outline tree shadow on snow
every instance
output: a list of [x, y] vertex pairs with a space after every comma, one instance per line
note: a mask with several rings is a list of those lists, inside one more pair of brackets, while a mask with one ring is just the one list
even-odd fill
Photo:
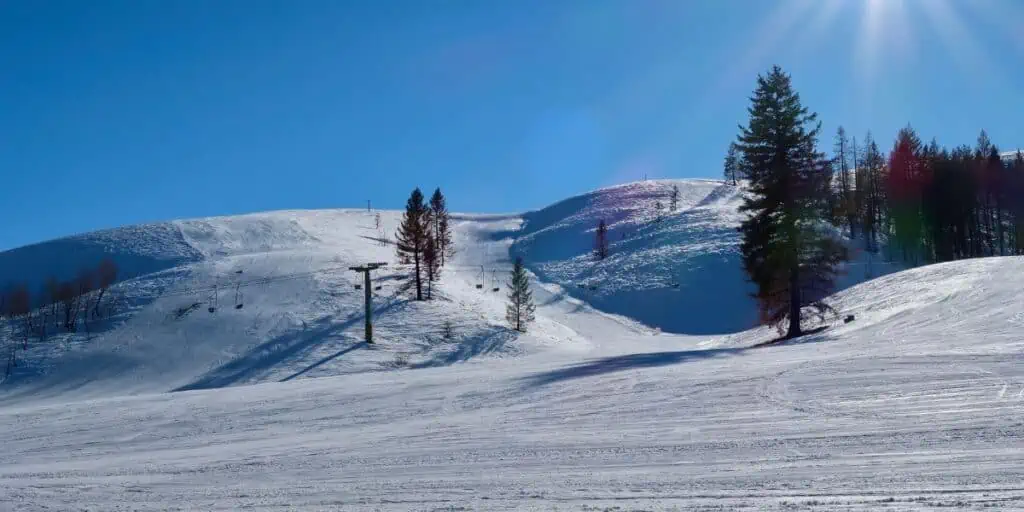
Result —
[[[274, 338], [251, 349], [245, 354], [207, 373], [196, 381], [172, 390], [172, 392], [219, 388], [246, 381], [265, 374], [274, 367], [290, 360], [299, 359], [317, 346], [349, 328], [364, 321], [365, 315], [353, 315], [339, 323], [334, 322], [332, 317], [325, 317], [319, 320], [313, 328], [293, 331]], [[361, 343], [338, 352], [285, 379], [289, 380], [365, 344]], [[379, 315], [408, 301], [395, 300], [373, 311], [375, 315]]]
[[517, 337], [517, 333], [513, 330], [503, 327], [494, 326], [486, 329], [480, 334], [461, 339], [453, 350], [436, 356], [411, 366], [415, 369], [442, 366], [446, 366], [465, 361], [482, 355], [505, 352], [509, 350], [509, 343]]
[[749, 349], [741, 346], [741, 348], [732, 348], [631, 354], [598, 359], [551, 371], [540, 373], [523, 379], [527, 386], [537, 387], [574, 379], [591, 377], [604, 374], [637, 369], [660, 367], [685, 363], [693, 361], [735, 355]]

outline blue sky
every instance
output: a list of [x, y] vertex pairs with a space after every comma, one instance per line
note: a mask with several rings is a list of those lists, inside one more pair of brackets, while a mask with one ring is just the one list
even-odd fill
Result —
[[446, 190], [452, 210], [482, 212], [524, 211], [600, 186], [648, 177], [718, 177], [724, 152], [743, 119], [756, 74], [777, 63], [791, 73], [806, 105], [820, 114], [826, 133], [822, 146], [828, 148], [839, 123], [858, 136], [871, 129], [886, 149], [899, 127], [912, 123], [924, 137], [948, 145], [973, 142], [983, 127], [1003, 149], [1024, 145], [1024, 29], [1024, 5], [1017, 0], [636, 0], [491, 1], [447, 0], [264, 1], [260, 0], [0, 1], [0, 209], [0, 249], [88, 230], [149, 221], [288, 208], [360, 207], [369, 199], [378, 207], [400, 208], [413, 186]]

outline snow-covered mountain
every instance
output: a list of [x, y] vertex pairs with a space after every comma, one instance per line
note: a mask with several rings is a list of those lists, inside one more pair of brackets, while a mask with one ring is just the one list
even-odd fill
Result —
[[[736, 256], [739, 189], [711, 180], [647, 181], [599, 190], [520, 216], [455, 215], [456, 257], [445, 270], [434, 301], [410, 301], [391, 246], [379, 243], [375, 214], [357, 210], [293, 211], [156, 224], [83, 235], [0, 253], [2, 275], [38, 283], [50, 275], [67, 276], [107, 255], [132, 277], [115, 287], [120, 313], [88, 334], [63, 335], [31, 344], [12, 378], [0, 387], [0, 509], [94, 509], [433, 510], [596, 509], [919, 510], [954, 507], [1020, 508], [1024, 501], [1024, 430], [1018, 416], [1024, 400], [1020, 299], [1024, 258], [991, 258], [942, 264], [893, 273], [855, 285], [855, 281], [895, 270], [857, 256], [833, 302], [853, 323], [833, 322], [823, 331], [787, 345], [759, 346], [775, 334], [764, 328], [747, 329], [752, 311]], [[534, 270], [538, 320], [525, 335], [504, 328], [504, 292], [496, 292], [517, 254]], [[376, 346], [362, 344], [362, 292], [349, 265], [373, 261], [392, 263], [374, 275]], [[589, 256], [598, 219], [610, 224], [611, 257], [599, 263]], [[653, 202], [667, 203], [671, 184], [680, 187], [679, 208], [658, 218]], [[400, 214], [380, 211], [383, 231], [393, 233]]]
[[1012, 151], [1001, 153], [1001, 156], [1005, 162], [1013, 162], [1017, 157], [1018, 153], [1024, 153], [1024, 150], [1016, 150]]

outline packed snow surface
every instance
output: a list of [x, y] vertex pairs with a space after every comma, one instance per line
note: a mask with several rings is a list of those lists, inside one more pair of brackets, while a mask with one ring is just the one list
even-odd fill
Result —
[[[731, 334], [667, 334], [651, 327], [673, 315], [730, 315], [747, 300], [732, 284], [716, 289], [713, 281], [678, 292], [669, 279], [689, 284], [686, 273], [658, 274], [662, 250], [706, 264], [694, 242], [720, 257], [730, 249], [724, 238], [735, 193], [710, 182], [680, 182], [683, 198], [678, 213], [704, 228], [665, 218], [655, 227], [630, 219], [645, 213], [630, 207], [608, 223], [619, 233], [617, 253], [639, 261], [647, 254], [656, 262], [629, 274], [578, 257], [585, 237], [569, 225], [593, 224], [590, 200], [521, 216], [456, 216], [456, 254], [430, 302], [410, 301], [390, 246], [377, 243], [374, 215], [363, 211], [284, 212], [137, 227], [137, 235], [116, 231], [54, 241], [137, 262], [138, 275], [120, 286], [122, 312], [87, 339], [72, 335], [30, 348], [17, 372], [0, 390], [0, 510], [807, 510], [930, 510], [938, 507], [1024, 509], [1024, 366], [1023, 257], [978, 259], [895, 272], [843, 290], [831, 300], [852, 322], [829, 321], [824, 330], [793, 342], [762, 346], [775, 332], [721, 327]], [[503, 294], [490, 291], [508, 272], [510, 253], [523, 255], [540, 278], [534, 282], [538, 321], [521, 336], [502, 327]], [[362, 344], [361, 292], [348, 265], [371, 260], [393, 263], [374, 277], [378, 345]], [[642, 306], [661, 310], [636, 321], [614, 296], [641, 288], [688, 295], [730, 294], [731, 299], [708, 298], [724, 310], [689, 310], [699, 299], [665, 295]], [[0, 266], [23, 275], [66, 272], [46, 258], [43, 244], [0, 255]], [[603, 287], [586, 293], [558, 284], [600, 276]], [[232, 280], [245, 280], [243, 309], [236, 309]], [[218, 312], [207, 313], [212, 284], [219, 283]], [[399, 215], [382, 211], [385, 231], [392, 234]], [[202, 307], [180, 318], [174, 312], [197, 301]], [[625, 189], [642, 196], [649, 182]], [[454, 325], [452, 338], [442, 335], [446, 321]], [[656, 230], [682, 246], [661, 242]]]

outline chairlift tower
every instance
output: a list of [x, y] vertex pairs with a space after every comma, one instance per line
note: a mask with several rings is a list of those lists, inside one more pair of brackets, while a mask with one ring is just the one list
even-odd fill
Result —
[[375, 263], [368, 263], [361, 266], [349, 267], [350, 270], [362, 273], [364, 277], [365, 311], [365, 337], [368, 344], [373, 344], [372, 333], [372, 296], [370, 272], [388, 264], [380, 261]]

